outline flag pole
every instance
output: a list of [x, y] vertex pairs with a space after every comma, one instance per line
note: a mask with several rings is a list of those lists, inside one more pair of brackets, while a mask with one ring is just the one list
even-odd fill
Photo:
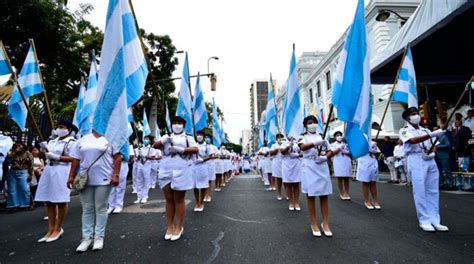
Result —
[[377, 130], [375, 141], [377, 141], [379, 134], [382, 128], [382, 125], [385, 119], [388, 108], [392, 100], [392, 97], [395, 89], [398, 82], [399, 75], [404, 62], [409, 45], [409, 43], [405, 48], [396, 76], [389, 96], [388, 101], [384, 110], [381, 121]]
[[276, 95], [273, 83], [272, 75], [270, 72], [270, 79], [271, 87], [273, 94], [273, 99], [276, 113], [277, 125], [277, 133], [279, 134], [281, 133], [280, 128], [280, 121], [278, 117], [278, 112], [276, 99]]
[[[464, 97], [468, 90], [470, 90], [469, 86], [473, 81], [474, 83], [474, 74], [466, 84], [464, 89], [456, 104], [448, 118], [446, 122], [445, 121], [445, 125], [449, 125], [449, 123], [453, 117], [456, 111], [459, 107], [461, 104]], [[432, 151], [433, 153], [434, 148], [438, 142], [439, 141], [439, 137], [437, 137], [432, 145], [429, 150], [427, 154], [430, 154]]]
[[42, 75], [41, 70], [39, 66], [39, 61], [36, 52], [35, 44], [33, 39], [29, 39], [30, 42], [33, 47], [33, 50], [36, 62], [38, 66], [38, 72], [41, 83], [43, 87], [43, 92], [46, 109], [48, 114], [49, 120], [51, 127], [51, 129], [54, 129], [54, 124], [48, 98], [46, 93], [46, 89]]
[[[334, 105], [332, 104], [330, 104], [330, 108], [328, 116], [326, 123], [326, 125], [323, 134], [322, 139], [325, 140], [327, 132], [328, 132], [329, 128], [329, 124], [333, 113]], [[322, 149], [320, 146], [318, 149], [318, 155], [322, 154], [321, 153]]]
[[17, 87], [18, 90], [21, 96], [22, 100], [25, 105], [27, 109], [28, 114], [32, 120], [33, 126], [37, 133], [41, 141], [44, 141], [43, 135], [39, 129], [38, 125], [29, 105], [24, 94], [18, 81], [18, 78], [15, 71], [14, 72], [9, 58], [6, 52], [3, 42], [0, 39], [0, 45], [2, 49], [6, 59], [9, 67], [12, 73], [14, 79], [14, 83], [16, 83]]

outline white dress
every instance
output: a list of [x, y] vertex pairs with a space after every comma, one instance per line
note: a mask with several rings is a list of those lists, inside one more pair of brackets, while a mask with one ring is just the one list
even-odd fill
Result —
[[201, 189], [208, 188], [209, 186], [209, 169], [207, 164], [203, 161], [201, 160], [203, 159], [209, 155], [208, 146], [206, 143], [201, 143], [203, 144], [198, 143], [197, 146], [199, 150], [197, 154], [193, 156], [193, 163], [192, 167], [193, 171], [193, 188], [197, 189]]
[[[207, 161], [206, 160], [207, 167], [208, 165], [209, 181], [215, 181], [216, 179], [216, 173], [215, 166], [216, 158], [215, 160], [214, 158]], [[217, 154], [218, 150], [217, 147], [211, 144], [209, 144], [208, 147], [209, 155], [213, 155]]]
[[[222, 157], [217, 157], [219, 158], [215, 159], [215, 173], [218, 174], [223, 174], [224, 172], [224, 159], [220, 158]], [[218, 150], [216, 154], [220, 156], [224, 154], [223, 150]]]
[[[191, 158], [189, 155], [181, 154], [171, 154], [170, 152], [171, 144], [166, 143], [164, 147], [163, 152], [163, 158], [160, 164], [159, 173], [159, 184], [161, 188], [165, 188], [169, 184], [171, 184], [171, 189], [178, 191], [185, 191], [193, 188], [193, 175]], [[170, 136], [173, 146], [177, 146], [185, 148], [192, 147], [198, 147], [193, 137], [183, 133], [177, 134], [172, 133]]]
[[226, 159], [224, 159], [224, 168], [225, 172], [228, 172], [233, 170], [233, 167], [231, 159], [231, 154], [228, 150], [224, 150], [223, 152], [226, 157]]
[[11, 138], [7, 136], [1, 135], [0, 136], [0, 181], [3, 177], [3, 169], [1, 169], [3, 165], [3, 163], [13, 145], [13, 142]]
[[290, 152], [282, 156], [282, 179], [284, 183], [297, 183], [301, 182], [301, 160], [298, 155], [299, 155], [300, 149], [297, 144], [293, 141], [289, 141], [281, 145], [281, 149], [285, 149], [288, 146], [290, 146]]
[[379, 180], [378, 163], [377, 159], [375, 155], [379, 152], [378, 147], [374, 144], [372, 144], [369, 153], [357, 159], [357, 168], [356, 179], [361, 182], [376, 182]]
[[332, 150], [341, 149], [333, 158], [333, 162], [334, 174], [335, 177], [348, 177], [352, 176], [352, 163], [351, 159], [349, 155], [349, 151], [347, 145], [344, 143], [335, 141], [332, 145], [331, 143], [331, 148]]
[[[269, 156], [263, 156], [262, 159], [262, 167], [263, 173], [267, 174], [272, 173], [272, 158]], [[268, 153], [269, 149], [268, 147], [262, 147], [260, 150], [260, 152], [264, 154], [264, 155]]]
[[[71, 165], [71, 162], [55, 161], [49, 161], [45, 167], [39, 181], [35, 198], [35, 201], [40, 202], [62, 203], [66, 203], [70, 202], [70, 194], [71, 190], [67, 187], [67, 182]], [[49, 141], [46, 148], [51, 152], [63, 156], [70, 156], [71, 151], [74, 149], [77, 142], [71, 137], [67, 137], [61, 140], [59, 138]]]
[[[319, 163], [321, 164], [316, 163], [315, 158], [318, 157], [318, 150], [314, 148], [310, 148], [310, 149], [303, 151], [303, 164], [301, 176], [302, 192], [306, 194], [311, 197], [316, 196], [324, 196], [332, 194], [332, 183], [331, 183], [329, 167], [327, 162]], [[316, 140], [322, 140], [321, 135], [317, 134], [306, 133], [301, 136], [299, 143], [307, 144], [312, 142]], [[325, 155], [329, 148], [329, 143], [325, 140], [325, 145], [321, 147], [321, 156]]]
[[272, 175], [273, 177], [282, 178], [282, 155], [280, 151], [281, 144], [276, 143], [272, 145], [271, 150], [277, 150], [277, 153], [273, 156], [272, 157]]

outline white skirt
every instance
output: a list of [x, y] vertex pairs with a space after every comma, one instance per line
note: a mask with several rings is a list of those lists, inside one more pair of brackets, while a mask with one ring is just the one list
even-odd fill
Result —
[[266, 157], [263, 166], [262, 170], [263, 168], [263, 173], [272, 173], [272, 160], [268, 157]]
[[201, 189], [208, 188], [209, 186], [209, 171], [208, 166], [205, 162], [200, 164], [194, 164], [192, 165], [193, 173], [193, 187], [196, 189]]
[[273, 158], [272, 163], [272, 175], [273, 177], [282, 178], [282, 158]]
[[215, 162], [215, 173], [218, 174], [223, 174], [224, 172], [224, 160], [220, 159], [216, 159]]
[[303, 158], [303, 165], [301, 177], [302, 189], [302, 193], [304, 193], [311, 197], [316, 196], [324, 196], [332, 194], [332, 185], [330, 177], [329, 165], [325, 162], [321, 164], [316, 163], [313, 158]]
[[35, 201], [40, 202], [62, 203], [66, 203], [70, 202], [70, 196], [71, 190], [67, 186], [67, 182], [69, 174], [70, 168], [70, 164], [64, 165], [57, 164], [53, 166], [47, 165], [43, 171], [43, 173], [39, 181], [35, 198]]
[[227, 159], [225, 160], [224, 161], [224, 166], [225, 172], [231, 171], [233, 170], [233, 166], [231, 161]]
[[378, 167], [378, 163], [376, 158], [372, 158], [368, 153], [364, 156], [359, 158], [357, 168], [356, 179], [361, 182], [377, 182], [379, 179]]
[[352, 163], [350, 157], [346, 155], [342, 156], [343, 155], [336, 155], [333, 160], [334, 176], [337, 177], [351, 177], [352, 175]]
[[193, 172], [191, 162], [178, 156], [173, 157], [164, 157], [160, 164], [158, 181], [161, 188], [163, 188], [169, 184], [171, 184], [171, 189], [178, 191], [184, 191], [188, 190], [193, 189]]
[[208, 160], [207, 162], [206, 160], [207, 167], [208, 165], [209, 181], [215, 181], [216, 179], [215, 162], [215, 160]]
[[302, 164], [300, 159], [298, 158], [283, 157], [282, 160], [282, 168], [281, 166], [282, 174], [282, 179], [284, 183], [297, 183], [301, 182], [301, 176], [300, 178], [301, 170], [301, 166]]

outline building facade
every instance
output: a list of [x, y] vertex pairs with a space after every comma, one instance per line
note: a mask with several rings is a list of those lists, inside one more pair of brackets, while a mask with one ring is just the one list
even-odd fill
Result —
[[259, 125], [261, 119], [264, 118], [266, 106], [267, 106], [268, 90], [268, 79], [262, 79], [255, 79], [252, 83], [250, 89], [250, 119], [251, 123], [250, 126], [252, 131], [251, 136], [252, 147], [253, 151], [256, 151], [258, 147]]
[[242, 130], [242, 136], [240, 142], [240, 143], [242, 147], [242, 154], [251, 154], [253, 150], [253, 145], [251, 140], [252, 138], [252, 130], [248, 129], [244, 130]]

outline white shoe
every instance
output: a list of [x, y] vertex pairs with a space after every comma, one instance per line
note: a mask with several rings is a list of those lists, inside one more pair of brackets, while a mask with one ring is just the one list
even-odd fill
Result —
[[87, 239], [82, 239], [82, 240], [79, 246], [77, 247], [76, 252], [86, 252], [91, 246], [93, 242], [94, 241], [90, 238], [85, 238]]
[[323, 223], [321, 223], [322, 232], [323, 232], [326, 237], [332, 237], [333, 235], [331, 231], [324, 231]]
[[224, 187], [227, 185], [224, 183], [221, 185]]
[[151, 189], [155, 189], [156, 187], [154, 184], [152, 187], [151, 185]]
[[115, 208], [112, 213], [114, 214], [118, 214], [122, 212], [122, 208]]
[[136, 190], [132, 190], [132, 194], [136, 194], [138, 192]]
[[277, 200], [280, 201], [282, 200], [282, 197], [277, 197]]
[[199, 212], [199, 208], [195, 207], [193, 211], [195, 212]]
[[110, 208], [107, 210], [107, 214], [111, 214], [114, 210], [114, 208]]
[[148, 200], [146, 199], [141, 199], [140, 204], [146, 204]]
[[430, 232], [434, 232], [436, 231], [434, 227], [430, 224], [420, 224], [419, 226], [423, 231]]
[[381, 210], [381, 206], [379, 205], [374, 205], [374, 208], [377, 210]]
[[49, 237], [47, 236], [45, 236], [43, 237], [36, 241], [39, 243], [45, 242]]
[[43, 217], [43, 220], [47, 221], [49, 218], [50, 217], [47, 216]]
[[212, 200], [212, 198], [210, 197], [208, 197], [207, 202], [211, 202]]
[[369, 210], [374, 210], [374, 206], [371, 204], [364, 203], [365, 207]]
[[296, 209], [294, 207], [290, 206], [289, 207], [289, 211], [294, 211]]
[[297, 211], [301, 211], [301, 209], [298, 205], [297, 207], [295, 207], [296, 212]]
[[173, 235], [171, 234], [165, 234], [164, 239], [165, 240], [170, 240], [171, 239]]
[[317, 237], [321, 237], [322, 236], [321, 231], [314, 231], [311, 226], [312, 234], [313, 236]]
[[92, 250], [95, 251], [103, 249], [104, 239], [103, 237], [96, 237], [94, 240], [94, 242]]
[[139, 204], [141, 200], [139, 199], [136, 200], [132, 203], [136, 204]]
[[198, 212], [203, 212], [204, 211], [204, 207], [200, 208], [199, 207]]
[[433, 224], [433, 226], [436, 230], [441, 232], [445, 232], [449, 231], [449, 228], [446, 226], [439, 224]]
[[175, 241], [180, 239], [183, 234], [184, 230], [184, 229], [183, 227], [178, 235], [172, 235], [172, 238], [171, 236], [170, 241]]
[[60, 232], [57, 236], [53, 237], [49, 237], [44, 241], [47, 243], [53, 242], [57, 240], [63, 235], [64, 231], [62, 228]]

